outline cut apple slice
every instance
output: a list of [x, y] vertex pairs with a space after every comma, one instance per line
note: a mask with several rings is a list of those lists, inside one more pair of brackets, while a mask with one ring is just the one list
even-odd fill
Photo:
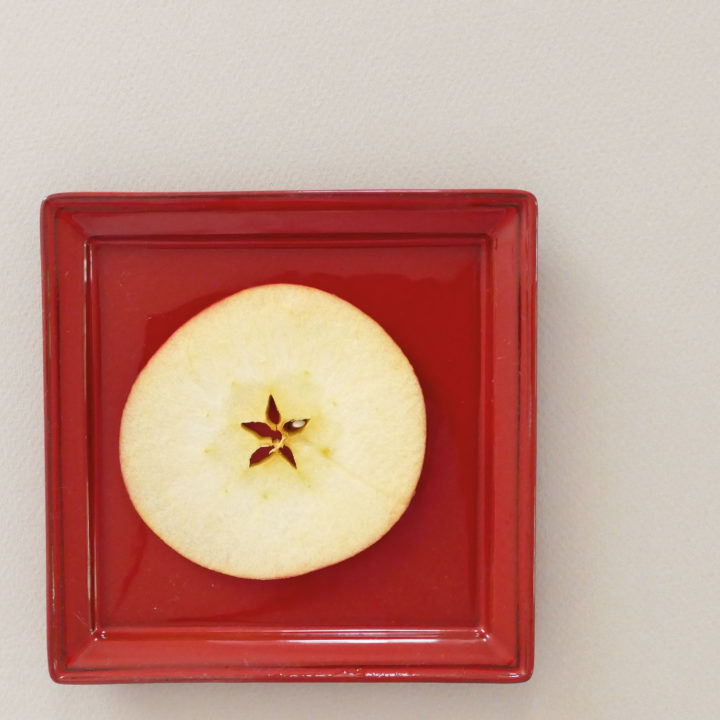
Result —
[[424, 458], [427, 420], [421, 387], [408, 359], [381, 326], [352, 304], [324, 291], [300, 285], [276, 284], [249, 288], [208, 307], [176, 331], [154, 355], [136, 379], [123, 412], [120, 435], [120, 462], [128, 493], [141, 518], [168, 545], [187, 558], [207, 568], [238, 577], [264, 579], [292, 576], [315, 570], [353, 556], [381, 538], [405, 511], [416, 489]]

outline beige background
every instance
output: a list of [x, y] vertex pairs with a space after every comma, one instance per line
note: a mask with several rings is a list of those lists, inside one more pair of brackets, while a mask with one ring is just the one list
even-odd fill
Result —
[[[0, 549], [3, 589], [0, 595], [0, 706], [5, 717], [30, 718], [408, 718], [711, 718], [717, 713], [719, 653], [720, 371], [720, 4], [714, 0], [394, 2], [31, 2], [8, 0], [0, 3], [0, 212], [2, 361]], [[535, 676], [523, 686], [423, 685], [220, 685], [59, 687], [50, 682], [45, 668], [42, 407], [38, 212], [41, 199], [52, 191], [201, 189], [386, 188], [526, 188], [536, 193], [540, 204], [539, 453], [537, 512], [537, 644]]]

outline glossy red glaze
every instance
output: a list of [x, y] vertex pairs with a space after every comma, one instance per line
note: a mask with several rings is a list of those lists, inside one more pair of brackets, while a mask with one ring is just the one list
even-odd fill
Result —
[[[533, 540], [535, 445], [535, 270], [536, 202], [530, 194], [516, 191], [251, 193], [172, 195], [55, 195], [42, 208], [47, 464], [48, 633], [50, 673], [59, 682], [114, 682], [179, 680], [407, 680], [518, 681], [530, 677], [533, 652]], [[269, 581], [244, 580], [209, 571], [176, 554], [144, 525], [126, 495], [118, 460], [118, 422], [131, 385], [141, 367], [176, 328], [208, 304], [249, 286], [275, 282], [301, 283], [335, 293], [370, 314], [391, 334], [413, 363], [424, 391], [428, 417], [427, 454], [416, 496], [399, 522], [375, 545], [342, 563], [298, 577]]]

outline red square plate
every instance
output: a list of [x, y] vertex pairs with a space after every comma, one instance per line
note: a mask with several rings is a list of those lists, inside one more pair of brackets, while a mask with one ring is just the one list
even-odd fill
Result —
[[[533, 651], [533, 519], [534, 515], [536, 204], [532, 194], [516, 191], [459, 191], [451, 192], [349, 192], [158, 195], [55, 195], [42, 208], [42, 238], [45, 342], [49, 663], [52, 677], [59, 682], [113, 682], [179, 680], [399, 680], [520, 681], [530, 677]], [[118, 459], [118, 431], [122, 409], [134, 378], [155, 350], [185, 321], [212, 302], [247, 287], [272, 282], [304, 283], [339, 295], [375, 318], [404, 350], [418, 374], [427, 404], [428, 440], [425, 465], [415, 498], [396, 526], [374, 546], [341, 563], [303, 576], [269, 581], [244, 580], [209, 571], [176, 554], [144, 525], [126, 495]]]

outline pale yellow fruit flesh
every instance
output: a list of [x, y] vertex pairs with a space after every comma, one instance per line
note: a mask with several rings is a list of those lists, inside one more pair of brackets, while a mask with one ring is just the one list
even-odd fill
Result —
[[[127, 490], [137, 511], [152, 530], [180, 554], [205, 567], [239, 577], [265, 579], [302, 574], [346, 559], [379, 540], [395, 523], [407, 507], [415, 491], [423, 463], [426, 438], [425, 406], [419, 382], [405, 355], [381, 326], [353, 305], [329, 293], [305, 286], [280, 284], [248, 288], [209, 307], [177, 330], [150, 360], [133, 385], [123, 413], [120, 436], [120, 460]], [[251, 467], [248, 458], [260, 445], [270, 444], [242, 427], [242, 422], [265, 421], [265, 409], [272, 393], [284, 421], [309, 418], [308, 425], [288, 438], [298, 468], [277, 454]]]

